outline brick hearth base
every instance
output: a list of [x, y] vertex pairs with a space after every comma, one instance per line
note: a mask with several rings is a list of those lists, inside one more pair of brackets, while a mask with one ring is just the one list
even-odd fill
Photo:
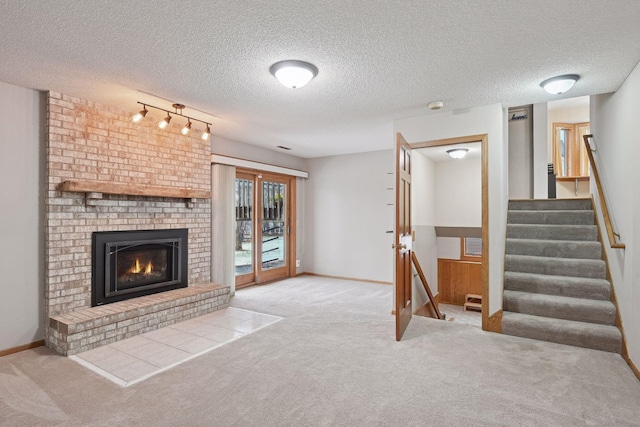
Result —
[[228, 307], [230, 287], [210, 283], [191, 286], [184, 288], [100, 306], [78, 310], [49, 318], [50, 338], [48, 346], [64, 355], [72, 355], [127, 338]]

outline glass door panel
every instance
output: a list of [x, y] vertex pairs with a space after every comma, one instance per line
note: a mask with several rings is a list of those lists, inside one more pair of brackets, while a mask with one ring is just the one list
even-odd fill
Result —
[[262, 257], [262, 269], [266, 270], [281, 267], [285, 265], [286, 242], [285, 238], [286, 214], [286, 186], [282, 183], [267, 181], [263, 181], [262, 186], [262, 203], [263, 207], [262, 226], [262, 245], [261, 249]]
[[257, 274], [257, 282], [269, 281], [288, 276], [288, 266], [287, 262], [288, 256], [288, 187], [287, 180], [273, 176], [265, 176], [259, 184], [260, 191], [259, 200], [262, 207], [259, 230], [260, 234], [260, 247], [257, 254], [260, 258]]
[[235, 181], [236, 201], [235, 205], [236, 219], [236, 224], [235, 265], [236, 285], [241, 285], [253, 282], [255, 277], [253, 244], [254, 230], [253, 214], [254, 210], [254, 177], [250, 175], [238, 174]]

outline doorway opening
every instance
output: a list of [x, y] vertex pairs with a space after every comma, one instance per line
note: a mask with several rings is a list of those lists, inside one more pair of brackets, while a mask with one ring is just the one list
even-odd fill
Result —
[[[481, 239], [474, 242], [480, 249], [479, 257], [472, 261], [460, 259], [456, 260], [468, 270], [472, 263], [474, 271], [468, 272], [467, 277], [472, 277], [479, 286], [475, 291], [479, 293], [461, 291], [463, 300], [457, 303], [464, 310], [467, 294], [471, 294], [471, 303], [480, 304], [482, 330], [499, 331], [501, 322], [501, 310], [492, 316], [488, 316], [488, 298], [489, 294], [488, 279], [488, 266], [489, 262], [488, 247], [488, 134], [464, 136], [463, 137], [413, 143], [408, 144], [412, 150], [417, 152], [421, 149], [436, 148], [444, 153], [453, 148], [468, 148], [476, 144], [479, 173], [475, 178], [479, 191], [479, 202], [478, 223], [445, 224], [441, 227], [436, 227], [437, 223], [433, 217], [428, 220], [423, 224], [412, 220], [412, 228], [417, 231], [417, 238], [413, 245], [418, 257], [426, 258], [424, 262], [420, 260], [424, 270], [430, 270], [430, 279], [429, 284], [436, 301], [441, 297], [437, 284], [441, 280], [431, 280], [435, 276], [439, 275], [436, 235], [436, 228], [439, 228], [438, 234], [455, 239], [460, 255], [462, 254], [460, 238], [470, 238]], [[413, 166], [412, 186], [417, 190], [417, 173], [416, 158], [413, 158]], [[425, 226], [423, 232], [431, 235], [427, 237], [428, 245], [422, 250], [421, 241], [421, 225]], [[419, 209], [416, 199], [411, 204], [416, 207], [412, 211]], [[457, 273], [453, 273], [456, 279], [460, 279]], [[420, 307], [414, 307], [415, 312], [419, 311]]]
[[238, 169], [236, 173], [235, 190], [236, 239], [235, 244], [235, 272], [236, 288], [278, 280], [295, 275], [295, 178], [285, 175]]
[[590, 167], [583, 135], [590, 134], [590, 100], [588, 96], [584, 96], [549, 102], [547, 106], [547, 132], [548, 140], [547, 145], [549, 177], [549, 198], [590, 198]]
[[[447, 314], [445, 320], [482, 327], [482, 309], [486, 304], [486, 297], [483, 298], [482, 269], [483, 250], [482, 219], [482, 141], [472, 137], [475, 141], [442, 141], [421, 144], [421, 148], [414, 148], [414, 152], [424, 158], [423, 163], [429, 163], [432, 170], [432, 181], [422, 184], [423, 189], [433, 193], [433, 211], [431, 221], [427, 220], [433, 231], [432, 250], [416, 256], [431, 258], [424, 261], [432, 265], [433, 286], [437, 286], [437, 300], [440, 312]], [[449, 154], [454, 150], [465, 153], [464, 158], [454, 158]], [[422, 191], [420, 187], [416, 187], [416, 197]]]

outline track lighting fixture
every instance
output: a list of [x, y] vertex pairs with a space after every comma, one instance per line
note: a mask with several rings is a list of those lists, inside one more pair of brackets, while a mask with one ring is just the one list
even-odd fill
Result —
[[181, 133], [184, 135], [188, 135], [190, 131], [191, 127], [191, 121], [189, 118], [188, 121], [185, 125], [181, 130]]
[[181, 129], [181, 134], [186, 136], [190, 133], [192, 126], [192, 121], [199, 122], [207, 126], [206, 127], [201, 136], [204, 141], [209, 140], [211, 134], [210, 123], [191, 117], [182, 114], [182, 111], [185, 107], [185, 105], [177, 103], [171, 104], [175, 111], [172, 112], [163, 108], [157, 107], [139, 102], [137, 103], [143, 105], [143, 110], [133, 116], [132, 120], [137, 123], [143, 120], [146, 116], [148, 112], [147, 107], [156, 109], [167, 113], [167, 116], [156, 124], [162, 129], [166, 129], [170, 123], [173, 115], [182, 117], [187, 119], [187, 123]]
[[146, 105], [143, 104], [143, 108], [140, 112], [135, 115], [134, 115], [132, 120], [137, 123], [141, 121], [147, 115], [148, 111], [146, 108]]

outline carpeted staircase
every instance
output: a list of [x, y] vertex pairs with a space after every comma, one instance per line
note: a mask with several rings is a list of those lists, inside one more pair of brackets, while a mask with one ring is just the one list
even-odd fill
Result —
[[611, 299], [611, 285], [606, 279], [606, 265], [602, 258], [602, 248], [598, 238], [598, 232], [590, 199], [510, 200], [508, 209], [502, 330], [505, 334], [607, 351], [620, 353], [622, 339], [620, 331], [616, 325], [616, 308]]

